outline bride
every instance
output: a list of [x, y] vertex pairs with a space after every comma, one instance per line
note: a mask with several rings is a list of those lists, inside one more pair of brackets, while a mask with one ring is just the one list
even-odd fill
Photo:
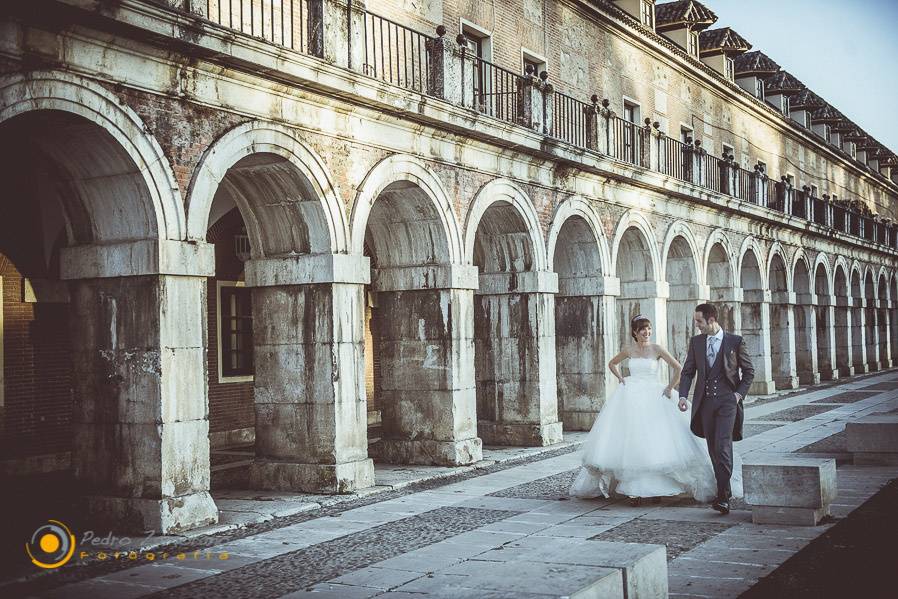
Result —
[[[690, 432], [688, 412], [682, 412], [677, 408], [678, 395], [675, 389], [680, 377], [681, 365], [661, 346], [651, 343], [652, 327], [648, 318], [640, 314], [631, 321], [631, 335], [635, 342], [614, 357], [607, 366], [621, 383], [608, 399], [595, 421], [583, 447], [582, 467], [570, 489], [570, 494], [579, 497], [609, 496], [613, 493], [629, 496], [632, 504], [638, 505], [640, 498], [670, 496], [687, 493], [700, 501], [708, 501], [716, 497], [716, 482], [711, 461], [705, 443]], [[658, 377], [659, 360], [665, 360], [673, 373], [669, 384], [665, 387]], [[741, 466], [736, 466], [731, 483], [734, 496], [742, 497]], [[623, 378], [617, 366], [629, 358], [630, 377]]]

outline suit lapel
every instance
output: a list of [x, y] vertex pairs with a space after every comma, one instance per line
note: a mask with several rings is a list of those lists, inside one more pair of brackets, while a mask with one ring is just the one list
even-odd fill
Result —
[[708, 371], [710, 366], [707, 361], [707, 334], [703, 334], [699, 336], [700, 353], [702, 357], [699, 361], [701, 368], [703, 374]]

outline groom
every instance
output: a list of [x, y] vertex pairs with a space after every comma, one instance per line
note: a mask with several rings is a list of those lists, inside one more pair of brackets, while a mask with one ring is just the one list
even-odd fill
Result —
[[687, 357], [681, 373], [679, 409], [684, 412], [687, 408], [686, 400], [694, 377], [698, 374], [692, 403], [691, 430], [696, 436], [705, 438], [712, 463], [717, 484], [717, 495], [712, 507], [724, 515], [729, 513], [730, 483], [733, 466], [733, 441], [742, 440], [743, 408], [742, 401], [751, 385], [754, 375], [754, 369], [744, 341], [740, 336], [725, 333], [717, 322], [718, 313], [714, 304], [702, 303], [695, 308], [694, 322], [701, 334], [691, 337]]

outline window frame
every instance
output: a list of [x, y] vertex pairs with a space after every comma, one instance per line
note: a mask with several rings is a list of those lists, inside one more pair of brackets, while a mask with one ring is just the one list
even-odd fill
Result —
[[526, 74], [526, 67], [528, 63], [534, 65], [537, 69], [534, 75], [539, 76], [540, 71], [548, 71], [548, 64], [545, 57], [522, 46], [521, 51], [521, 70], [522, 74]]
[[[485, 29], [463, 18], [459, 18], [459, 30], [468, 41], [476, 43], [476, 59], [492, 64], [492, 33]], [[483, 106], [485, 99], [490, 96], [490, 83], [484, 73], [484, 65], [479, 61], [474, 71], [474, 95], [478, 104]]]
[[734, 60], [728, 56], [724, 56], [725, 64], [725, 75], [728, 80], [733, 81], [735, 80], [735, 67]]
[[642, 25], [654, 30], [655, 26], [655, 17], [654, 4], [649, 0], [641, 0], [640, 19]]
[[253, 360], [253, 374], [224, 375], [223, 348], [224, 346], [222, 334], [222, 288], [233, 287], [245, 288], [244, 281], [238, 281], [216, 280], [216, 325], [217, 337], [216, 341], [218, 383], [222, 384], [252, 382], [254, 381], [255, 362]]
[[765, 102], [765, 97], [766, 93], [765, 84], [764, 80], [759, 77], [755, 77], [755, 94], [758, 99]]
[[[632, 124], [632, 126], [624, 125], [624, 130], [623, 149], [625, 155], [631, 162], [635, 162], [637, 150], [636, 145], [636, 133], [635, 129], [639, 126], [641, 115], [641, 105], [635, 100], [627, 96], [623, 96], [622, 101], [622, 107], [621, 120]], [[628, 108], [631, 112], [632, 116], [632, 120], [627, 118]]]

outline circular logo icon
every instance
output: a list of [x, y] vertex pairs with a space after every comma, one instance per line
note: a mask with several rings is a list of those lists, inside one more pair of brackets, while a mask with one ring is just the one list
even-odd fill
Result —
[[64, 523], [54, 520], [48, 520], [47, 524], [42, 525], [35, 530], [29, 542], [25, 544], [26, 552], [36, 566], [46, 569], [53, 569], [61, 567], [71, 559], [75, 548], [75, 537]]

